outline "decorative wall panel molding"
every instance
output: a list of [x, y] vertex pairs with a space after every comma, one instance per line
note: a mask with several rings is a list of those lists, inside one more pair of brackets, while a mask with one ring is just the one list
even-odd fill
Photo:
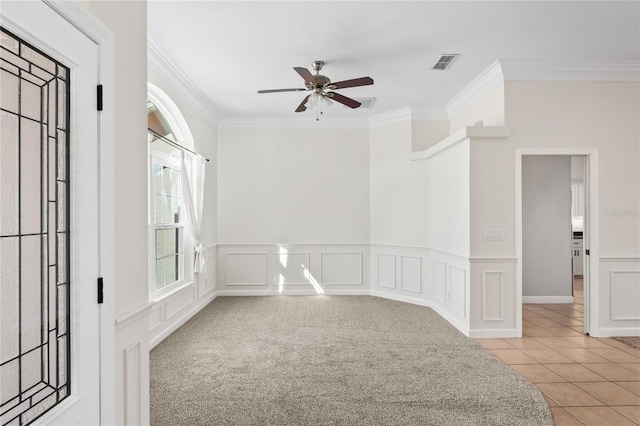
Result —
[[164, 310], [164, 304], [160, 304], [155, 306], [150, 310], [148, 318], [149, 318], [149, 329], [150, 333], [152, 333], [162, 326], [165, 320]]
[[447, 292], [447, 267], [446, 263], [435, 260], [433, 262], [433, 280], [434, 296], [435, 300], [442, 304], [446, 304]]
[[226, 286], [268, 286], [268, 254], [266, 253], [227, 253], [225, 257], [227, 277]]
[[467, 311], [466, 307], [467, 299], [467, 271], [451, 265], [449, 268], [450, 305], [452, 310], [464, 318], [467, 318]]
[[610, 273], [610, 318], [614, 321], [619, 321], [640, 320], [640, 271], [630, 270], [612, 270]]
[[180, 292], [175, 294], [165, 302], [165, 314], [167, 321], [169, 321], [196, 300], [194, 286], [189, 286], [191, 287], [186, 288]]
[[504, 321], [504, 275], [503, 271], [483, 271], [482, 276], [482, 309], [483, 321]]
[[139, 401], [142, 389], [141, 364], [141, 342], [139, 341], [127, 347], [124, 351], [124, 378], [125, 424], [130, 425], [139, 425], [142, 421]]
[[420, 257], [406, 256], [401, 256], [401, 288], [402, 290], [414, 293], [422, 293], [422, 260]]
[[370, 266], [370, 254], [369, 245], [359, 244], [223, 244], [218, 246], [218, 277], [216, 293], [220, 295], [244, 294], [249, 295], [286, 294], [335, 294], [339, 287], [341, 293], [350, 289], [359, 291], [364, 286], [369, 287]]
[[321, 281], [323, 285], [363, 285], [363, 274], [362, 253], [329, 253], [325, 252], [321, 254]]
[[396, 256], [387, 254], [377, 254], [377, 286], [392, 289], [396, 289]]
[[281, 252], [273, 254], [273, 265], [274, 277], [273, 281], [280, 286], [293, 285], [311, 285], [311, 257], [310, 253]]

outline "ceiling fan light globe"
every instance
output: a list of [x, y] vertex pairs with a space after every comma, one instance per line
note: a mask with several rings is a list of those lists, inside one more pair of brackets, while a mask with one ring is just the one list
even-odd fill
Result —
[[319, 95], [316, 93], [312, 93], [309, 97], [305, 106], [307, 108], [313, 109], [317, 104], [318, 103]]
[[332, 106], [334, 102], [330, 100], [327, 96], [323, 96], [321, 100], [321, 105], [323, 110], [325, 110]]

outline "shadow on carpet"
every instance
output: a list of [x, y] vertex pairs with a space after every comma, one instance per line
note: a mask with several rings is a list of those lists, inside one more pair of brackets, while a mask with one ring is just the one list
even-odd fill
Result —
[[150, 352], [151, 425], [160, 425], [553, 425], [550, 410], [542, 395], [536, 388], [475, 342], [467, 338], [429, 308], [367, 296], [282, 296], [278, 297], [219, 297]]

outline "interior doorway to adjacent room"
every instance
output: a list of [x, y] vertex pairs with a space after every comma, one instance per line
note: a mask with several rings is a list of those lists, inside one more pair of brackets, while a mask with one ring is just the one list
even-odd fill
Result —
[[[595, 242], [598, 236], [597, 215], [597, 195], [593, 190], [597, 185], [597, 150], [582, 150], [532, 149], [517, 151], [517, 214], [516, 237], [517, 253], [516, 290], [517, 298], [516, 307], [518, 336], [523, 334], [523, 318], [529, 312], [539, 309], [565, 324], [558, 324], [587, 334], [597, 319], [591, 316], [598, 311], [590, 308], [597, 305], [597, 278], [597, 249]], [[549, 327], [555, 325], [545, 321], [545, 326]], [[524, 324], [532, 327], [530, 321]]]

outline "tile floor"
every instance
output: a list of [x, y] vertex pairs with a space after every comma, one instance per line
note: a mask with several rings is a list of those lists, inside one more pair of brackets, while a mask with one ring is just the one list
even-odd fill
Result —
[[575, 279], [574, 284], [574, 304], [523, 304], [523, 337], [519, 339], [475, 339], [483, 346], [540, 389], [549, 403], [556, 425], [600, 425], [613, 426], [640, 425], [640, 351], [610, 338], [594, 338], [583, 335], [583, 302], [582, 279]]

